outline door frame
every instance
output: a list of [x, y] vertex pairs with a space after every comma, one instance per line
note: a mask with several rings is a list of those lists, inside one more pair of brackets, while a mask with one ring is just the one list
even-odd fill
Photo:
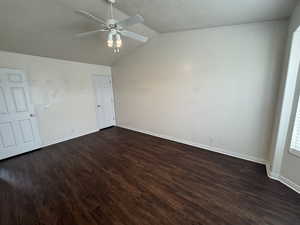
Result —
[[27, 74], [24, 70], [20, 69], [18, 69], [4, 68], [0, 67], [0, 72], [19, 73], [20, 73], [23, 75], [24, 79], [24, 85], [28, 92], [28, 96], [29, 100], [28, 104], [30, 112], [30, 113], [34, 115], [34, 122], [36, 126], [36, 145], [32, 150], [26, 151], [22, 150], [21, 149], [20, 154], [14, 155], [7, 157], [13, 157], [18, 155], [36, 150], [42, 147], [41, 135], [40, 130], [40, 126], [38, 117], [36, 113], [35, 105], [33, 104], [31, 88], [30, 82], [29, 82]]
[[96, 77], [102, 76], [109, 77], [110, 79], [112, 90], [113, 112], [114, 119], [113, 126], [116, 126], [116, 122], [115, 105], [115, 101], [113, 88], [112, 79], [112, 75], [110, 74], [92, 74], [92, 84], [94, 89], [95, 105], [96, 120], [97, 124], [97, 128], [98, 130], [105, 129], [100, 127], [99, 126], [100, 122], [100, 118], [99, 118], [97, 106], [98, 102], [96, 88], [97, 88], [96, 84], [97, 83], [93, 81], [95, 81]]

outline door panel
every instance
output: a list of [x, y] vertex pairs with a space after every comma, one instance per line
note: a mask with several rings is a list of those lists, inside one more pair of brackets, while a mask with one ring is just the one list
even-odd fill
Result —
[[15, 137], [17, 136], [15, 135], [12, 122], [7, 122], [5, 123], [0, 123], [0, 128], [1, 140], [3, 148], [11, 147], [16, 146], [17, 142]]
[[11, 82], [23, 82], [23, 79], [22, 74], [14, 73], [8, 73], [7, 76], [8, 76], [8, 80]]
[[11, 95], [13, 99], [16, 112], [28, 112], [27, 102], [24, 89], [23, 87], [12, 87], [11, 90], [12, 95]]
[[17, 121], [19, 122], [19, 126], [22, 134], [24, 144], [25, 143], [32, 142], [34, 139], [34, 137], [32, 125], [30, 120], [28, 119], [23, 120]]
[[98, 125], [99, 129], [101, 129], [115, 125], [115, 115], [114, 108], [113, 91], [112, 87], [111, 76], [106, 75], [98, 75], [94, 76], [94, 83], [96, 95], [97, 111], [97, 117]]
[[34, 116], [34, 110], [29, 97], [29, 90], [25, 74], [21, 71], [14, 70], [0, 69], [0, 108], [0, 137], [1, 141], [0, 148], [0, 159], [2, 159], [36, 149], [40, 147], [40, 140], [37, 122], [37, 120]]
[[0, 114], [7, 114], [8, 112], [8, 108], [6, 100], [4, 93], [3, 87], [0, 87]]

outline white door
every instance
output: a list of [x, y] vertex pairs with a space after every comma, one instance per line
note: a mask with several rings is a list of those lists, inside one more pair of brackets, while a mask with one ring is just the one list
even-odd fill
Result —
[[40, 140], [38, 128], [32, 104], [31, 104], [27, 82], [25, 74], [21, 71], [4, 69], [0, 69], [0, 159], [6, 158], [26, 152], [36, 149], [40, 147]]
[[96, 95], [96, 105], [97, 115], [98, 129], [102, 129], [113, 126], [115, 125], [115, 121], [114, 102], [112, 85], [112, 81], [111, 76], [105, 75], [95, 75], [94, 78], [94, 84]]

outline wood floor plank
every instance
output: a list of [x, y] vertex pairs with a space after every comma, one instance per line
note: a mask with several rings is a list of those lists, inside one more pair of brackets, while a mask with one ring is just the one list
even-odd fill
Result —
[[58, 144], [30, 153], [6, 160], [0, 161], [0, 225], [7, 225], [300, 225], [300, 195], [278, 182], [269, 179], [266, 174], [264, 166], [254, 163], [139, 133], [116, 127]]

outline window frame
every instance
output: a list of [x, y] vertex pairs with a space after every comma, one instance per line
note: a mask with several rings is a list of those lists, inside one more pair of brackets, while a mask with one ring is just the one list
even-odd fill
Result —
[[293, 134], [297, 111], [300, 106], [300, 66], [300, 62], [297, 66], [297, 70], [298, 70], [297, 74], [295, 90], [292, 102], [292, 110], [290, 116], [290, 122], [288, 135], [287, 137], [289, 153], [295, 156], [300, 157], [300, 150], [295, 149], [291, 147]]
[[292, 148], [290, 148], [289, 152], [294, 155], [298, 157], [300, 157], [300, 151]]

